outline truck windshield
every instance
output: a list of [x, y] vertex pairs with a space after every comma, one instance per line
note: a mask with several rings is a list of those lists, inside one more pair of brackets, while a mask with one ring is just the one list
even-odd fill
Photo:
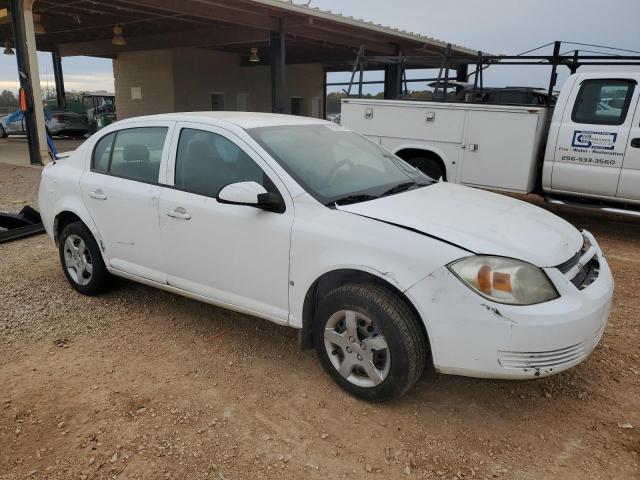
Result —
[[337, 203], [353, 203], [374, 199], [379, 197], [430, 184], [434, 181], [404, 161], [361, 136], [337, 125], [320, 125], [297, 125], [254, 128], [247, 131], [306, 191], [323, 204], [330, 205]]

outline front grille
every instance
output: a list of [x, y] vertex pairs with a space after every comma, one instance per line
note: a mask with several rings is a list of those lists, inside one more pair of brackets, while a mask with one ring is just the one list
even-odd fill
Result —
[[577, 275], [570, 281], [580, 290], [585, 288], [595, 281], [598, 277], [600, 266], [598, 261], [594, 256], [587, 264], [583, 266], [581, 264]]
[[505, 368], [518, 369], [534, 369], [543, 368], [547, 369], [558, 368], [563, 366], [580, 360], [586, 357], [589, 351], [585, 341], [572, 346], [561, 349], [541, 352], [530, 352], [498, 351], [498, 360], [501, 366]]
[[575, 286], [580, 290], [585, 288], [595, 281], [598, 277], [600, 266], [595, 249], [585, 235], [582, 248], [566, 261], [556, 266], [556, 268]]
[[580, 251], [576, 252], [576, 254], [568, 260], [564, 262], [556, 267], [557, 268], [564, 274], [568, 273], [575, 265], [577, 265], [583, 253], [581, 249]]

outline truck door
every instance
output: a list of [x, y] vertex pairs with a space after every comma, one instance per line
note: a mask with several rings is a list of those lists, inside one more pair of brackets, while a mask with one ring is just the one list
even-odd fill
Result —
[[632, 121], [628, 143], [623, 163], [616, 197], [632, 200], [640, 200], [640, 103], [638, 99], [640, 95], [636, 95], [636, 100], [635, 115]]
[[557, 141], [552, 174], [551, 185], [554, 191], [612, 197], [616, 195], [617, 188], [632, 121], [633, 111], [629, 112], [629, 107], [637, 96], [636, 80], [620, 78], [615, 79], [587, 78], [575, 85], [569, 97], [560, 127]]

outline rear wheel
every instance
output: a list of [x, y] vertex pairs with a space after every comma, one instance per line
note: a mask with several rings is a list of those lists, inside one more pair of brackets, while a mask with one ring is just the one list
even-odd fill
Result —
[[96, 241], [87, 227], [81, 222], [74, 222], [64, 227], [59, 238], [59, 249], [60, 259], [65, 276], [73, 288], [84, 295], [96, 295], [107, 290], [109, 285], [110, 275], [106, 268]]
[[446, 171], [443, 166], [441, 162], [437, 159], [432, 157], [416, 157], [405, 160], [405, 161], [430, 177], [435, 180], [440, 180], [441, 178], [446, 182]]
[[0, 138], [7, 138], [8, 136], [8, 135], [4, 127], [0, 124]]
[[400, 396], [412, 387], [422, 374], [426, 362], [427, 348], [426, 339], [418, 324], [418, 320], [408, 306], [392, 292], [380, 286], [372, 284], [353, 284], [340, 287], [327, 294], [320, 302], [315, 316], [313, 333], [314, 345], [324, 368], [337, 384], [349, 393], [362, 399], [373, 401], [380, 401]]

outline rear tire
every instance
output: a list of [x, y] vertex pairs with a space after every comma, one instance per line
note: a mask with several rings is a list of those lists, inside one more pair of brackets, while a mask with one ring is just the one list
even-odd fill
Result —
[[7, 138], [8, 136], [7, 132], [6, 131], [2, 125], [0, 125], [0, 138]]
[[446, 171], [441, 163], [438, 159], [430, 157], [415, 157], [405, 160], [405, 161], [430, 177], [435, 180], [439, 180], [442, 178], [444, 182], [447, 180], [446, 175]]
[[396, 295], [384, 287], [374, 284], [349, 284], [335, 289], [320, 300], [315, 316], [313, 328], [313, 342], [322, 366], [335, 382], [353, 396], [370, 401], [381, 401], [401, 396], [415, 384], [423, 372], [427, 357], [427, 341], [412, 310]]
[[65, 226], [59, 237], [59, 255], [64, 274], [71, 286], [80, 293], [91, 296], [99, 294], [107, 290], [110, 284], [110, 275], [107, 270], [97, 243], [86, 225], [81, 222], [74, 222]]

